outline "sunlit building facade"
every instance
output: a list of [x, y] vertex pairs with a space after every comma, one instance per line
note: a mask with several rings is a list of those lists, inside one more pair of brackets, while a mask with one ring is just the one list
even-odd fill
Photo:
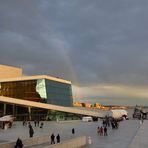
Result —
[[34, 77], [28, 77], [28, 79], [27, 80], [23, 80], [23, 76], [21, 80], [15, 80], [15, 78], [12, 82], [12, 80], [0, 82], [0, 95], [14, 98], [23, 99], [32, 101], [43, 102], [50, 104], [65, 106], [72, 106], [72, 93], [71, 86], [70, 82], [69, 84], [44, 78], [44, 76], [41, 77], [43, 78], [38, 78], [38, 76], [34, 76], [35, 79], [32, 78]]
[[[15, 67], [11, 78], [11, 69], [9, 72], [9, 78], [8, 75], [5, 79], [5, 70], [7, 69], [8, 72], [9, 66], [0, 65], [0, 68], [3, 72], [0, 73], [0, 96], [4, 96], [12, 98], [27, 100], [56, 105], [70, 107], [74, 106], [73, 105], [72, 93], [71, 82], [60, 78], [48, 76], [47, 75], [27, 76], [20, 76], [21, 69], [15, 69]], [[18, 115], [27, 113], [38, 114], [43, 114], [47, 113], [47, 109], [45, 110], [37, 108], [24, 107], [13, 104], [14, 105], [10, 104], [0, 103], [0, 109], [1, 107], [0, 113], [3, 114], [11, 114]], [[48, 111], [49, 112], [51, 112], [52, 111]]]

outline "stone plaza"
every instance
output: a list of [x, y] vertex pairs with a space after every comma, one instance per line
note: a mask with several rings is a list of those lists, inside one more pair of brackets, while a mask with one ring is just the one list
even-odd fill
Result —
[[[34, 132], [34, 137], [37, 136], [41, 136], [54, 133], [55, 137], [58, 133], [59, 134], [61, 138], [61, 142], [70, 139], [81, 136], [86, 136], [91, 138], [91, 145], [87, 144], [86, 148], [90, 147], [95, 148], [126, 148], [130, 145], [134, 138], [137, 132], [141, 125], [139, 120], [128, 120], [120, 122], [119, 127], [118, 129], [113, 129], [110, 127], [108, 127], [108, 136], [102, 136], [98, 135], [97, 131], [97, 127], [102, 125], [102, 120], [95, 122], [70, 121], [64, 121], [58, 122], [50, 121], [46, 121], [42, 122], [44, 123], [43, 129], [37, 126], [35, 128], [34, 122], [31, 122], [32, 125], [35, 133]], [[17, 121], [13, 124], [12, 128], [5, 130], [0, 129], [0, 142], [16, 141], [18, 137], [22, 139], [26, 139], [29, 138], [29, 131], [28, 126], [23, 126], [22, 122]], [[50, 135], [49, 137], [49, 142], [41, 145], [32, 146], [32, 148], [35, 147], [43, 147], [47, 145], [50, 145]], [[71, 130], [72, 130], [73, 127], [75, 130], [75, 134], [73, 135]]]

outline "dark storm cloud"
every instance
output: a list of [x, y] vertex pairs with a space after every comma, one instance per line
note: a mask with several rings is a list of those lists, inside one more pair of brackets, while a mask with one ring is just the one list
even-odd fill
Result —
[[148, 1], [140, 0], [111, 0], [91, 0], [93, 1], [85, 0], [54, 0], [48, 1], [44, 0], [20, 1], [2, 0], [0, 4], [0, 63], [5, 64], [24, 67], [25, 74], [50, 74], [72, 80], [74, 84], [87, 85], [96, 85], [101, 83], [105, 83], [131, 85], [148, 85], [148, 41], [148, 21], [147, 17], [148, 11]]

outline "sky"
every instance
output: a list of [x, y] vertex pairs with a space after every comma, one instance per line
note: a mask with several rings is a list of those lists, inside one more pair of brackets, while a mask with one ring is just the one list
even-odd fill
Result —
[[44, 74], [58, 77], [72, 81], [73, 95], [75, 100], [95, 102], [100, 102], [104, 104], [143, 105], [148, 105], [148, 0], [63, 0], [1, 0], [0, 2], [0, 64], [22, 67], [24, 75], [31, 75]]

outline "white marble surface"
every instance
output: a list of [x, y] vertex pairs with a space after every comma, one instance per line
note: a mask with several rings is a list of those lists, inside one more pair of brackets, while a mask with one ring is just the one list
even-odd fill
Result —
[[129, 146], [128, 148], [148, 148], [148, 121], [147, 120], [143, 120], [145, 121], [141, 124], [141, 126], [138, 131], [133, 140]]
[[[140, 125], [138, 120], [128, 120], [120, 123], [120, 125], [119, 129], [112, 130], [110, 127], [108, 130], [108, 136], [99, 136], [97, 132], [97, 125], [101, 126], [102, 122], [101, 121], [97, 122], [91, 122], [85, 123], [81, 121], [65, 122], [61, 123], [51, 122], [44, 122], [44, 126], [42, 130], [38, 127], [34, 127], [33, 121], [32, 124], [35, 132], [34, 136], [38, 136], [43, 135], [50, 133], [54, 133], [56, 135], [59, 133], [61, 137], [61, 140], [65, 140], [70, 138], [75, 137], [82, 135], [90, 136], [92, 140], [92, 144], [86, 147], [97, 148], [127, 148], [133, 139]], [[4, 140], [11, 141], [15, 140], [19, 137], [23, 139], [25, 139], [29, 137], [29, 132], [28, 127], [24, 127], [21, 122], [15, 122], [11, 129], [5, 130], [0, 130], [0, 140], [2, 141]], [[71, 130], [73, 128], [75, 128], [75, 135], [72, 135]], [[37, 147], [42, 147], [41, 145]]]

